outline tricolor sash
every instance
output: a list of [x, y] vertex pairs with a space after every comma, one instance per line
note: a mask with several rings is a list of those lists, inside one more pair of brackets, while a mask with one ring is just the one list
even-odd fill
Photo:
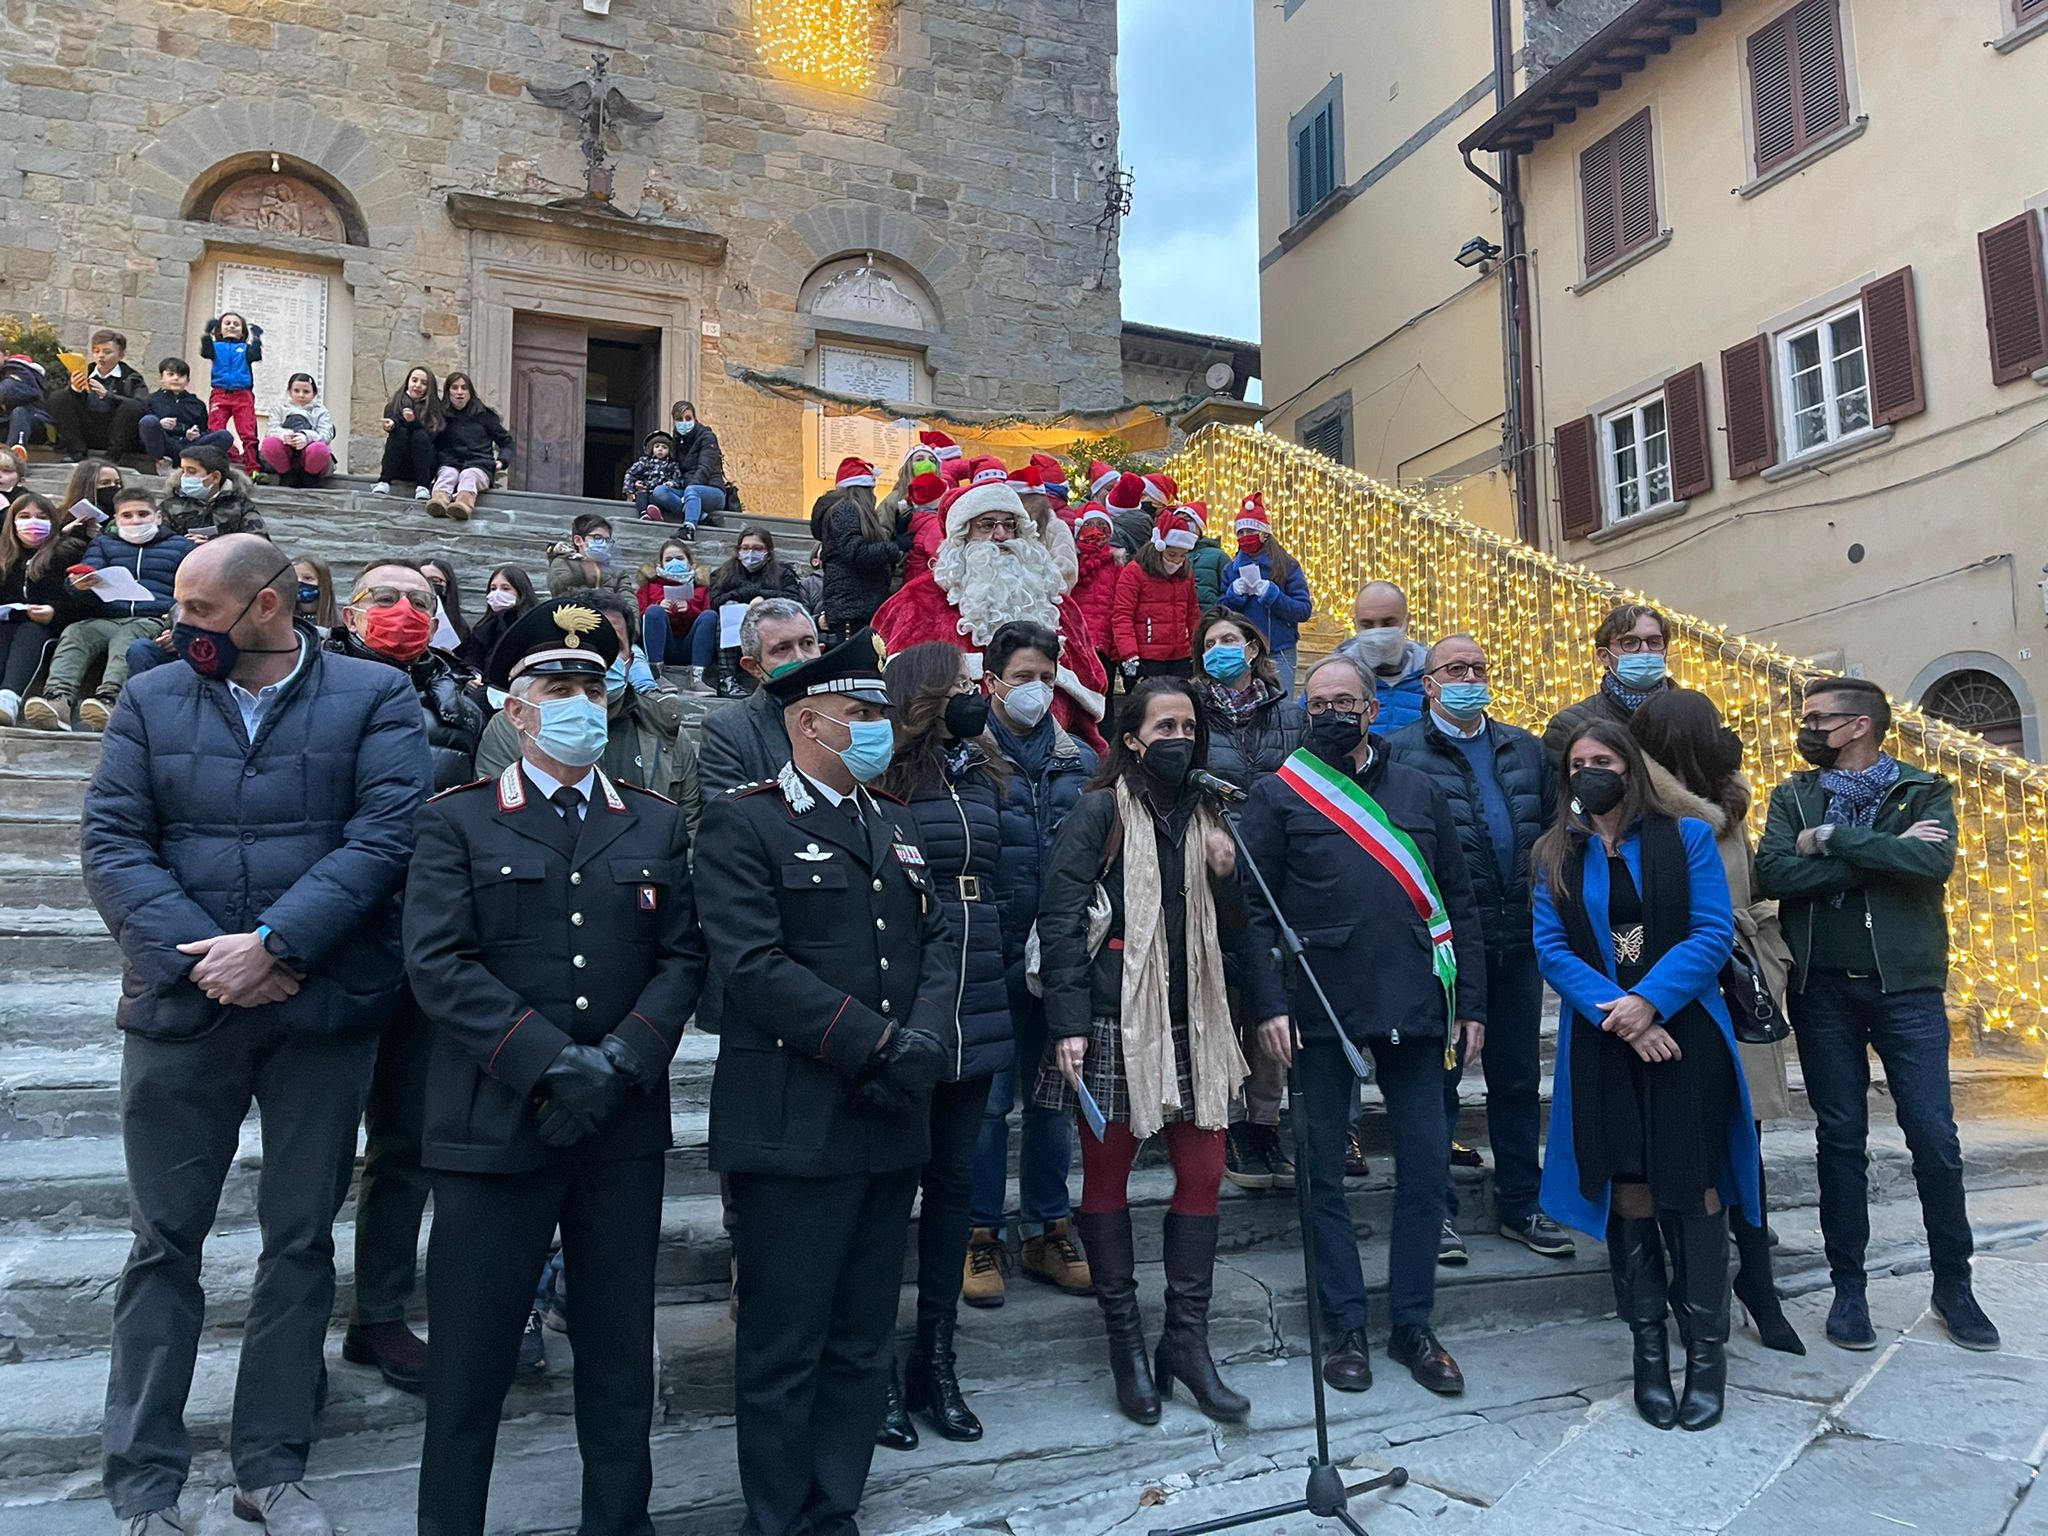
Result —
[[1455, 1032], [1455, 989], [1457, 966], [1451, 922], [1436, 881], [1413, 840], [1389, 818], [1371, 795], [1349, 774], [1334, 768], [1305, 748], [1295, 751], [1278, 770], [1278, 777], [1359, 846], [1397, 882], [1427, 926], [1432, 942], [1433, 967], [1446, 995], [1447, 1029]]

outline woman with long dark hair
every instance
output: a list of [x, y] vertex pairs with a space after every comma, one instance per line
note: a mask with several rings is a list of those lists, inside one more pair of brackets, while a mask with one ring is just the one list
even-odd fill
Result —
[[469, 375], [459, 371], [449, 373], [444, 388], [443, 421], [435, 439], [437, 468], [426, 510], [432, 516], [464, 521], [471, 519], [478, 495], [491, 485], [499, 468], [510, 464], [514, 443], [497, 412], [482, 402]]
[[[1675, 814], [1700, 819], [1712, 829], [1730, 889], [1737, 944], [1753, 958], [1782, 1010], [1785, 1004], [1792, 954], [1780, 928], [1776, 902], [1756, 896], [1755, 861], [1746, 826], [1754, 794], [1742, 770], [1742, 739], [1726, 727], [1710, 698], [1694, 690], [1673, 688], [1651, 695], [1629, 720], [1629, 730], [1643, 750], [1653, 786]], [[1730, 1212], [1739, 1262], [1733, 1288], [1767, 1348], [1804, 1355], [1804, 1344], [1785, 1317], [1774, 1287], [1768, 1230]], [[1787, 1068], [1790, 1038], [1773, 1044], [1737, 1043], [1738, 1054], [1760, 1136], [1762, 1122], [1790, 1114]]]
[[451, 652], [457, 651], [470, 634], [470, 627], [462, 612], [460, 586], [452, 563], [444, 557], [430, 556], [419, 559], [418, 566], [433, 587], [442, 610], [455, 634], [457, 644], [444, 647]]
[[749, 524], [741, 529], [733, 555], [711, 574], [706, 609], [692, 622], [691, 649], [693, 663], [707, 666], [714, 655], [720, 663], [719, 694], [738, 698], [752, 691], [740, 670], [738, 648], [721, 646], [721, 609], [727, 604], [749, 604], [757, 598], [799, 598], [800, 578], [794, 567], [777, 557], [773, 536], [766, 528]]
[[412, 481], [416, 500], [430, 499], [437, 465], [436, 440], [444, 423], [442, 399], [434, 373], [422, 366], [415, 366], [389, 402], [380, 423], [385, 436], [378, 479], [372, 494], [389, 495], [392, 481]]
[[486, 611], [472, 626], [457, 652], [458, 658], [478, 672], [483, 672], [498, 641], [509, 627], [537, 605], [539, 600], [530, 576], [520, 565], [508, 564], [494, 569], [488, 578], [485, 596]]
[[[1247, 926], [1232, 842], [1187, 776], [1207, 763], [1208, 733], [1197, 690], [1184, 679], [1152, 678], [1136, 684], [1118, 715], [1119, 730], [1093, 783], [1061, 828], [1047, 865], [1037, 923], [1049, 1044], [1036, 1095], [1048, 1107], [1083, 1116], [1080, 1142], [1084, 1179], [1079, 1228], [1104, 1318], [1119, 1407], [1137, 1423], [1155, 1423], [1176, 1379], [1186, 1386], [1204, 1414], [1223, 1422], [1242, 1422], [1250, 1403], [1221, 1379], [1210, 1351], [1208, 1330], [1229, 1108], [1247, 1072], [1226, 1001], [1223, 953], [1241, 947]], [[1128, 1176], [1140, 1143], [1163, 1131], [1176, 1185], [1164, 1226], [1166, 1317], [1155, 1358], [1147, 1359], [1135, 1281]], [[1084, 1086], [1106, 1121], [1100, 1136], [1085, 1123]]]
[[992, 1076], [1013, 1063], [1014, 1048], [996, 884], [1001, 850], [1001, 810], [1006, 769], [987, 731], [990, 706], [969, 677], [959, 648], [941, 642], [913, 646], [891, 657], [884, 674], [896, 729], [895, 755], [880, 788], [905, 802], [927, 870], [960, 948], [947, 1072], [933, 1090], [930, 1111], [930, 1155], [922, 1171], [918, 1233], [916, 1349], [904, 1369], [900, 1393], [892, 1370], [889, 1413], [877, 1443], [896, 1449], [913, 1449], [918, 1438], [909, 1414], [922, 1412], [942, 1438], [978, 1441], [983, 1428], [959, 1391], [953, 1339], [969, 1238], [971, 1191], [976, 1152]]
[[[1607, 1239], [1618, 1313], [1633, 1331], [1636, 1408], [1653, 1427], [1704, 1430], [1721, 1421], [1725, 1394], [1730, 1208], [1760, 1226], [1758, 1139], [1718, 978], [1733, 949], [1735, 922], [1722, 861], [1707, 823], [1677, 816], [1656, 791], [1641, 750], [1625, 725], [1605, 720], [1583, 723], [1565, 742], [1557, 821], [1532, 848], [1535, 889], [1534, 934], [1540, 969], [1562, 1000], [1549, 1154], [1543, 1174], [1542, 1203], [1553, 1219]], [[1687, 1352], [1683, 1398], [1673, 1399], [1665, 1324], [1667, 1306], [1676, 1314]]]
[[897, 573], [910, 546], [907, 512], [899, 523], [878, 500], [870, 473], [867, 484], [841, 485], [837, 499], [823, 515], [820, 542], [822, 585], [821, 644], [832, 645], [868, 626], [876, 610], [890, 596]]
[[48, 651], [67, 622], [86, 613], [91, 605], [70, 585], [65, 572], [79, 560], [90, 540], [90, 528], [82, 522], [66, 522], [65, 514], [39, 493], [21, 492], [12, 498], [0, 527], [0, 604], [20, 604], [0, 626], [0, 726], [14, 726], [20, 718], [23, 698]]

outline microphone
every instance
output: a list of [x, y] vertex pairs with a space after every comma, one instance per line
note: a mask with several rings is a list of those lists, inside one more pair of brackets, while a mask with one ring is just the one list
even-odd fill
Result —
[[1248, 793], [1228, 780], [1201, 769], [1190, 769], [1187, 776], [1188, 782], [1205, 794], [1228, 805], [1242, 804], [1248, 800]]

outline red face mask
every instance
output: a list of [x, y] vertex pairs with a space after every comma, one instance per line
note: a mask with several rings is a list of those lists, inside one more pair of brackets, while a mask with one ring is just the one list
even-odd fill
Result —
[[363, 621], [363, 639], [368, 646], [382, 654], [403, 662], [415, 660], [426, 651], [433, 627], [433, 618], [410, 603], [401, 601], [386, 607], [369, 610]]
[[1263, 536], [1255, 533], [1247, 533], [1240, 536], [1238, 540], [1238, 547], [1241, 553], [1252, 556], [1256, 556], [1262, 547], [1264, 541]]
[[1110, 536], [1109, 530], [1091, 522], [1077, 533], [1077, 542], [1096, 545], [1107, 543]]

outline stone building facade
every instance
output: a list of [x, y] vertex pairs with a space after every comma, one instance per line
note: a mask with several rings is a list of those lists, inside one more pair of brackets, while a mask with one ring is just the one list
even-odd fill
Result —
[[[1065, 0], [875, 0], [864, 86], [829, 86], [764, 63], [763, 32], [785, 0], [438, 0], [403, 8], [366, 0], [27, 0], [11, 14], [0, 110], [0, 312], [42, 312], [77, 346], [102, 323], [125, 331], [137, 366], [196, 351], [201, 326], [227, 302], [265, 325], [272, 358], [258, 373], [258, 406], [280, 397], [291, 366], [317, 371], [356, 472], [375, 469], [382, 407], [413, 365], [469, 371], [521, 440], [514, 486], [616, 494], [615, 465], [685, 396], [716, 426], [750, 508], [794, 512], [854, 430], [738, 378], [740, 370], [944, 408], [1032, 412], [1111, 408], [1121, 401], [1117, 256], [1095, 224], [1117, 155], [1114, 6]], [[612, 201], [589, 200], [576, 120], [530, 94], [585, 80], [597, 54], [630, 107], [662, 113], [658, 123], [610, 125], [603, 158], [616, 168]]]

